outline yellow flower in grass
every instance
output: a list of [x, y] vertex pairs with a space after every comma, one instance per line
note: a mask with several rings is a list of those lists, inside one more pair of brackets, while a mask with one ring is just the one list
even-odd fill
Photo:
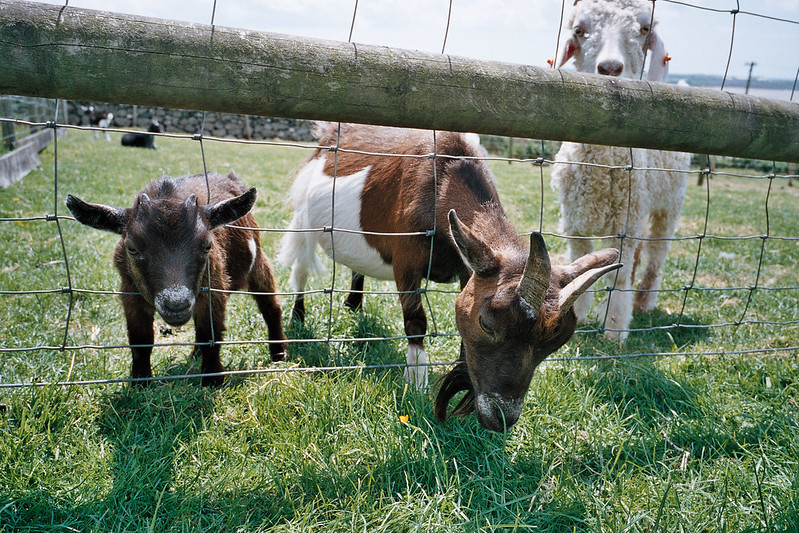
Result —
[[408, 423], [409, 419], [409, 416], [407, 415], [400, 415], [399, 418], [400, 422], [403, 423]]

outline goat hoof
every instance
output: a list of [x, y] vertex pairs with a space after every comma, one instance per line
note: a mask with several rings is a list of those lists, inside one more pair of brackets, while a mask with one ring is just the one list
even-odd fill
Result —
[[131, 381], [130, 384], [132, 388], [140, 388], [149, 386], [152, 382], [150, 380], [142, 379], [143, 378], [148, 378], [152, 377], [152, 372], [148, 365], [146, 367], [138, 369], [134, 368], [130, 375], [130, 379], [138, 380], [136, 381]]
[[428, 389], [428, 373], [426, 368], [420, 367], [406, 367], [403, 374], [404, 375], [404, 379], [418, 391], [424, 391]]
[[282, 361], [285, 359], [286, 353], [285, 347], [282, 347], [278, 350], [273, 351], [269, 354], [271, 355], [271, 360], [274, 362]]
[[223, 385], [224, 381], [224, 376], [204, 376], [201, 382], [203, 387], [219, 387]]
[[305, 313], [303, 309], [303, 311], [299, 311], [295, 309], [292, 313], [291, 316], [291, 322], [293, 323], [300, 324], [300, 325], [304, 324]]
[[345, 300], [344, 304], [350, 311], [355, 312], [360, 311], [362, 307], [362, 305], [360, 301], [351, 301], [349, 298]]

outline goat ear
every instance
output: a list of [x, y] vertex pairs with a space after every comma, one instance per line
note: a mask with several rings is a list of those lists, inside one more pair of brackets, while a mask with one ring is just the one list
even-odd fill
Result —
[[70, 194], [71, 195], [67, 195], [66, 205], [77, 221], [93, 228], [110, 232], [122, 235], [128, 218], [128, 210], [100, 204], [90, 204]]
[[650, 63], [647, 75], [647, 81], [666, 82], [668, 75], [670, 58], [667, 53], [663, 42], [653, 29], [649, 34], [648, 47], [650, 51]]
[[466, 227], [461, 224], [454, 209], [451, 209], [448, 214], [451, 235], [454, 243], [459, 251], [463, 261], [468, 266], [479, 276], [485, 276], [497, 268], [497, 260], [495, 255], [489, 246], [475, 235]]
[[623, 265], [617, 262], [620, 252], [614, 248], [608, 248], [584, 256], [578, 259], [566, 268], [562, 278], [566, 283], [559, 293], [558, 306], [560, 315], [567, 312], [573, 305], [575, 300], [600, 278], [607, 273], [619, 268]]
[[252, 208], [255, 202], [257, 195], [256, 189], [252, 187], [242, 195], [215, 203], [204, 206], [205, 214], [211, 230], [220, 226], [234, 222], [248, 213]]

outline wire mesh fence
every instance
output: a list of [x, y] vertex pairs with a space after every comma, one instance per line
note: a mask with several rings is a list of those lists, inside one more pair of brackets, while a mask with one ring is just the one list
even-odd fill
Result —
[[[577, 329], [574, 347], [548, 361], [649, 357], [739, 355], [797, 351], [799, 315], [793, 302], [799, 301], [799, 280], [789, 272], [799, 241], [791, 216], [792, 179], [797, 177], [794, 167], [778, 162], [759, 162], [766, 172], [730, 170], [730, 161], [699, 154], [688, 172], [688, 184], [701, 183], [689, 196], [678, 233], [669, 239], [672, 249], [665, 269], [663, 286], [654, 290], [669, 302], [624, 328], [630, 339], [623, 345], [603, 343], [606, 317], [600, 316]], [[81, 306], [105, 310], [117, 304], [109, 301], [122, 293], [112, 289], [115, 273], [107, 264], [108, 275], [99, 286], [82, 286], [75, 281], [73, 244], [64, 237], [63, 224], [75, 224], [64, 212], [63, 173], [72, 166], [59, 156], [59, 140], [53, 142], [52, 209], [40, 215], [6, 205], [0, 217], [0, 229], [25, 227], [29, 233], [23, 246], [31, 253], [26, 260], [8, 257], [3, 260], [0, 289], [5, 308], [19, 314], [16, 320], [37, 322], [43, 333], [32, 340], [29, 335], [16, 336], [13, 325], [1, 336], [0, 353], [53, 359], [51, 374], [1, 372], [0, 388], [11, 389], [57, 383], [63, 385], [97, 385], [132, 381], [125, 378], [73, 379], [77, 353], [98, 357], [113, 351], [125, 358], [130, 347], [120, 334], [117, 342], [75, 342], [94, 335], [75, 332], [86, 327], [90, 321], [73, 317], [77, 299]], [[523, 236], [539, 230], [545, 235], [553, 255], [563, 263], [566, 243], [576, 235], [566, 235], [557, 228], [557, 201], [548, 184], [556, 150], [550, 141], [524, 140], [527, 151], [519, 154], [509, 149], [480, 158], [493, 166], [501, 185], [504, 175], [524, 173], [533, 203], [516, 207], [512, 191], [503, 191], [504, 202], [526, 212], [517, 226]], [[401, 332], [363, 331], [357, 337], [334, 327], [343, 294], [348, 293], [342, 266], [332, 262], [328, 281], [318, 280], [304, 295], [323, 324], [309, 336], [306, 331], [288, 340], [290, 347], [321, 344], [334, 353], [341, 344], [396, 343], [409, 339]], [[440, 353], [430, 365], [435, 367], [456, 364], [458, 333], [451, 316], [457, 287], [427, 283], [421, 290], [431, 324], [424, 336], [429, 344], [444, 340]], [[64, 128], [78, 135], [97, 128], [66, 125], [58, 104], [51, 100], [6, 99], [1, 119], [5, 133], [9, 129]], [[221, 138], [198, 134], [154, 134], [181, 143], [196, 143], [198, 165], [207, 173], [206, 146], [234, 144], [261, 150], [267, 160], [272, 149], [297, 151], [303, 158], [320, 147], [335, 154], [359, 151], [344, 146]], [[301, 358], [297, 364], [240, 369], [222, 373], [226, 376], [268, 374], [278, 372], [326, 372], [355, 369], [402, 368], [402, 363], [352, 364], [333, 358], [338, 364], [309, 364]], [[793, 27], [798, 21], [733, 8], [725, 10], [683, 2], [664, 0], [653, 4], [655, 13], [663, 2], [681, 6], [691, 13], [711, 11], [730, 17], [729, 51], [720, 89], [724, 89], [735, 43], [735, 26], [741, 17], [754, 17]], [[650, 170], [678, 171], [637, 166], [630, 150], [630, 161], [621, 166], [571, 161], [576, 166], [633, 174]], [[269, 344], [253, 327], [246, 335], [211, 341], [226, 347]], [[399, 291], [380, 285], [362, 292], [398, 309], [396, 298]], [[645, 242], [654, 240], [644, 235], [626, 235], [622, 233], [591, 236], [600, 242]], [[437, 159], [450, 157], [435, 150], [423, 156], [386, 152], [372, 156], [429, 158], [433, 172]], [[59, 274], [51, 279], [19, 274], [57, 263]], [[746, 200], [739, 205], [723, 201], [721, 214], [715, 210], [720, 188]], [[742, 327], [755, 332], [723, 346], [709, 341], [707, 336], [734, 337]], [[155, 344], [155, 348], [198, 346], [196, 342], [169, 339], [169, 333]], [[453, 6], [450, 1], [446, 27], [442, 28], [441, 53], [446, 53]], [[590, 292], [598, 297], [620, 291], [611, 282]], [[275, 223], [257, 230], [280, 237], [287, 229]], [[197, 374], [177, 373], [144, 380], [197, 378]], [[350, 42], [358, 22], [358, 5], [355, 1], [349, 32]], [[638, 343], [635, 338], [662, 334], [669, 340]], [[301, 230], [315, 232], [347, 232], [335, 226]], [[100, 324], [116, 323], [115, 330], [121, 334], [118, 317], [101, 317]], [[283, 289], [277, 293], [286, 301], [299, 295]], [[108, 128], [111, 133], [130, 133], [135, 130]], [[429, 236], [442, 228], [430, 228], [420, 233]], [[4, 202], [17, 203], [16, 196], [6, 195]], [[20, 233], [8, 232], [9, 239], [18, 237]]]

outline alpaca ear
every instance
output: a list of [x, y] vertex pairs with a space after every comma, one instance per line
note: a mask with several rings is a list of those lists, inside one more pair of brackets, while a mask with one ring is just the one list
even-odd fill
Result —
[[670, 58], [667, 53], [663, 42], [655, 31], [651, 31], [648, 42], [648, 49], [651, 51], [650, 56], [650, 63], [647, 75], [647, 81], [666, 82], [668, 75]]
[[573, 36], [569, 36], [562, 44], [559, 49], [554, 64], [556, 68], [562, 67], [567, 61], [573, 57], [578, 48], [576, 41]]

